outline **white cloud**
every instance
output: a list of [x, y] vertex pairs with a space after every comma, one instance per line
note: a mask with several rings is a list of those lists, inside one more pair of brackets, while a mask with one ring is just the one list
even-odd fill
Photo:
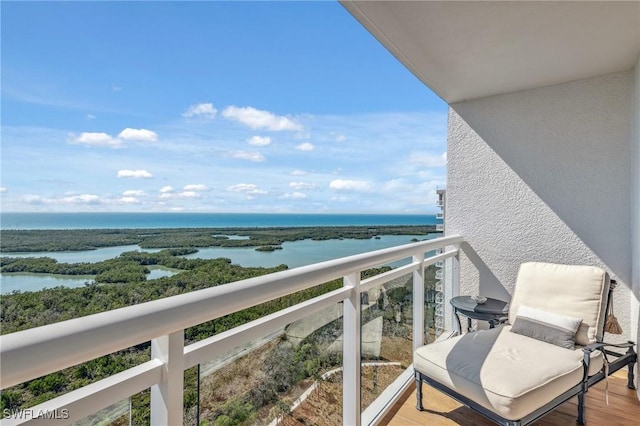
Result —
[[280, 197], [278, 198], [287, 199], [303, 199], [307, 197], [307, 195], [303, 193], [299, 192], [295, 192], [291, 193], [286, 193]]
[[124, 140], [142, 141], [149, 142], [153, 142], [157, 141], [158, 137], [157, 133], [147, 129], [140, 129], [126, 128], [119, 133], [118, 138]]
[[[431, 120], [428, 115], [408, 113], [353, 115], [298, 115], [295, 111], [248, 103], [235, 105], [259, 107], [280, 114], [305, 127], [300, 131], [272, 131], [265, 128], [254, 129], [222, 116], [222, 110], [231, 103], [223, 104], [211, 125], [193, 127], [182, 115], [193, 102], [179, 104], [175, 113], [179, 122], [158, 127], [145, 121], [125, 121], [114, 127], [103, 123], [104, 118], [100, 112], [77, 108], [75, 113], [80, 125], [70, 137], [68, 131], [58, 129], [12, 128], [2, 135], [12, 142], [3, 148], [2, 158], [10, 165], [26, 153], [18, 148], [31, 140], [42, 141], [41, 155], [55, 156], [57, 141], [66, 144], [72, 141], [97, 146], [67, 145], [72, 154], [57, 159], [55, 176], [43, 176], [28, 187], [29, 175], [46, 172], [35, 167], [6, 167], [3, 172], [11, 174], [0, 182], [9, 192], [0, 194], [4, 208], [16, 211], [87, 211], [101, 209], [105, 211], [167, 211], [175, 205], [189, 211], [383, 212], [437, 211], [427, 187], [432, 181], [444, 186], [445, 166], [431, 167], [425, 165], [445, 163], [446, 114], [440, 113], [438, 119]], [[126, 128], [157, 131], [157, 142], [144, 142], [119, 138], [127, 135]], [[59, 200], [86, 193], [98, 195], [102, 201], [100, 205], [63, 203]], [[109, 167], [114, 178], [119, 170], [129, 168], [130, 174], [122, 175], [115, 187], [97, 173], [101, 167]], [[149, 179], [133, 179], [137, 169], [144, 169], [154, 176]], [[237, 183], [256, 184], [237, 192], [225, 189]], [[311, 152], [296, 151], [295, 147], [306, 142], [316, 146]], [[74, 172], [87, 176], [81, 187], [74, 187]], [[160, 188], [171, 185], [168, 192], [176, 194], [162, 200]], [[154, 149], [144, 151], [145, 162], [134, 150], [137, 146]], [[84, 120], [89, 112], [101, 116], [91, 121]], [[22, 194], [39, 194], [25, 199], [31, 203], [20, 201]], [[64, 194], [62, 189], [75, 188], [76, 193]], [[139, 200], [138, 205], [123, 199], [127, 197]], [[190, 193], [199, 193], [201, 197], [189, 199]], [[209, 178], [211, 170], [217, 170], [217, 177]], [[202, 187], [190, 185], [206, 185], [211, 189], [205, 192]], [[125, 162], [123, 155], [138, 160]], [[294, 199], [300, 194], [307, 194], [305, 199]], [[348, 180], [366, 182], [357, 185]], [[251, 197], [260, 202], [246, 202]]]
[[289, 185], [289, 187], [296, 189], [311, 189], [315, 188], [316, 185], [312, 183], [300, 182], [290, 182]]
[[311, 151], [315, 149], [314, 145], [308, 142], [304, 142], [296, 146], [295, 149], [301, 151]]
[[270, 144], [271, 144], [271, 138], [267, 136], [252, 136], [252, 137], [247, 140], [247, 141], [249, 145], [258, 146], [266, 146]]
[[122, 193], [123, 197], [133, 197], [144, 196], [147, 194], [142, 190], [127, 190]]
[[47, 202], [48, 201], [38, 195], [28, 194], [27, 194], [20, 197], [20, 201], [21, 201], [28, 204], [43, 204]]
[[119, 201], [124, 204], [137, 204], [141, 202], [135, 197], [131, 196], [127, 196], [120, 198]]
[[146, 179], [154, 177], [151, 173], [146, 170], [130, 170], [122, 169], [124, 170], [119, 170], [117, 173], [117, 177], [120, 178], [142, 178]]
[[234, 192], [238, 192], [248, 194], [259, 195], [263, 195], [268, 193], [268, 191], [259, 189], [256, 184], [246, 184], [242, 183], [227, 187], [227, 191]]
[[5, 187], [0, 187], [0, 193], [4, 193], [7, 192], [7, 188]]
[[208, 191], [209, 189], [209, 187], [203, 184], [191, 184], [183, 186], [184, 191]]
[[81, 194], [79, 195], [74, 195], [61, 198], [60, 201], [64, 203], [75, 204], [100, 204], [101, 202], [100, 197], [96, 195], [92, 194]]
[[270, 112], [256, 109], [252, 107], [243, 107], [229, 106], [222, 111], [223, 117], [239, 122], [253, 129], [264, 129], [272, 131], [298, 131], [303, 129], [303, 127], [289, 118], [282, 116], [278, 116]]
[[168, 199], [193, 199], [201, 197], [199, 196], [201, 195], [194, 191], [184, 191], [182, 192], [165, 192], [161, 194], [160, 198], [165, 200]]
[[99, 146], [118, 147], [122, 145], [122, 141], [109, 135], [109, 134], [101, 132], [84, 132], [79, 135], [80, 136], [70, 135], [72, 138], [69, 142], [75, 144], [80, 144], [88, 146]]
[[212, 103], [203, 103], [199, 104], [191, 105], [182, 115], [183, 117], [188, 118], [196, 118], [207, 119], [211, 120], [215, 118], [217, 114], [217, 110]]
[[73, 144], [79, 144], [89, 146], [101, 146], [114, 148], [121, 147], [124, 141], [133, 141], [154, 142], [158, 140], [158, 135], [153, 131], [145, 129], [124, 128], [119, 134], [117, 138], [103, 132], [83, 132], [77, 136], [73, 134], [69, 134], [69, 142]]
[[343, 191], [347, 191], [368, 192], [372, 190], [373, 186], [371, 182], [362, 180], [347, 180], [337, 179], [330, 182], [330, 188], [334, 190]]
[[114, 92], [118, 92], [123, 90], [121, 86], [116, 85], [112, 85], [112, 89]]
[[84, 117], [88, 120], [92, 120], [96, 118], [96, 116], [92, 114], [88, 114]]
[[194, 191], [184, 191], [180, 193], [179, 192], [179, 197], [184, 198], [197, 198], [201, 195]]
[[165, 186], [158, 190], [162, 193], [174, 192], [174, 188], [170, 186]]
[[249, 160], [250, 161], [257, 162], [261, 162], [265, 161], [265, 157], [261, 154], [262, 153], [254, 152], [241, 151], [231, 152], [231, 157], [239, 159]]

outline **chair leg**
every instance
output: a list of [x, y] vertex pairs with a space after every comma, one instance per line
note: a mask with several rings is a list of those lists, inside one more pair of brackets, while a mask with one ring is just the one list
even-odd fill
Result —
[[584, 415], [585, 405], [585, 396], [584, 392], [582, 392], [578, 394], [578, 415], [576, 421], [577, 425], [584, 425], [585, 423]]
[[[633, 360], [633, 361], [628, 364], [628, 380], [627, 387], [630, 389], [636, 389], [635, 386], [634, 382], [635, 377], [634, 372], [634, 365], [636, 364], [637, 360], [637, 355], [636, 355]], [[626, 354], [628, 355], [631, 354], [635, 354], [633, 347], [629, 347], [629, 348]]]
[[628, 366], [628, 382], [627, 387], [630, 389], [636, 389], [634, 382], [635, 381], [634, 368], [634, 364], [636, 363], [630, 363]]
[[415, 374], [416, 385], [416, 389], [417, 403], [416, 407], [418, 411], [423, 411], [424, 409], [422, 401], [422, 384], [421, 375], [418, 371]]

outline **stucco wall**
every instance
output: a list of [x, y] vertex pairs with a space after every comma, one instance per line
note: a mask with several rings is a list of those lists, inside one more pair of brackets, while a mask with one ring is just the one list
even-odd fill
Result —
[[637, 298], [640, 299], [640, 55], [635, 66], [634, 81], [634, 98], [635, 102], [634, 117], [634, 130], [632, 140], [632, 193], [631, 197], [632, 207], [632, 279], [634, 292]]
[[[632, 243], [632, 286], [634, 294], [630, 301], [631, 318], [633, 329], [632, 334], [635, 338], [636, 343], [640, 342], [640, 57], [639, 55], [635, 68], [635, 83], [634, 98], [635, 102], [634, 119], [634, 131], [632, 139], [632, 165], [632, 193], [631, 197], [632, 205], [632, 221], [631, 225]], [[636, 386], [640, 399], [640, 378], [638, 364], [636, 364]]]
[[460, 294], [482, 294], [509, 300], [519, 264], [530, 260], [563, 263], [603, 265], [622, 285], [616, 290], [614, 311], [629, 338], [631, 334], [629, 292], [632, 283], [631, 236], [631, 150], [635, 73], [627, 71], [504, 95], [452, 104], [449, 118], [446, 234], [462, 234], [467, 240], [460, 266]]

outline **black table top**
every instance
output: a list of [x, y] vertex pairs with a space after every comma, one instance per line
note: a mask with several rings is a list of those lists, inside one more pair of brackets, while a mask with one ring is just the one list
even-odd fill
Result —
[[497, 315], [508, 315], [509, 303], [498, 299], [488, 298], [485, 303], [481, 304], [476, 303], [470, 296], [459, 296], [451, 299], [451, 304], [457, 309], [464, 311]]

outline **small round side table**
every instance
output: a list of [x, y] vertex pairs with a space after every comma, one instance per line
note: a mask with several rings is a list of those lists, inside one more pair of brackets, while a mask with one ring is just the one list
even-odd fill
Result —
[[490, 328], [494, 328], [495, 325], [506, 321], [508, 315], [509, 303], [498, 299], [488, 298], [485, 303], [481, 304], [476, 303], [470, 296], [459, 296], [451, 299], [451, 304], [454, 309], [455, 317], [457, 321], [459, 334], [462, 330], [459, 314], [467, 317], [467, 331], [471, 331], [471, 319], [487, 321]]

